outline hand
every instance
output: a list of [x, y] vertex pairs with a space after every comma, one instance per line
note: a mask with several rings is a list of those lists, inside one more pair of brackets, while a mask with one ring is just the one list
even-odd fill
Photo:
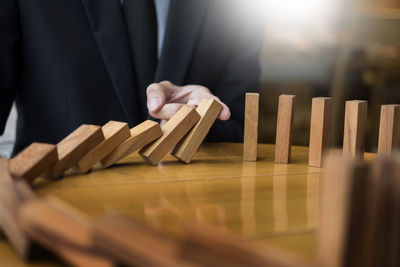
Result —
[[147, 105], [150, 115], [154, 118], [165, 120], [169, 119], [184, 105], [198, 105], [203, 98], [209, 98], [217, 100], [224, 107], [218, 117], [221, 120], [228, 120], [231, 114], [227, 105], [222, 102], [219, 98], [215, 96], [205, 87], [198, 85], [177, 86], [168, 81], [162, 81], [164, 82], [150, 84], [147, 89]]

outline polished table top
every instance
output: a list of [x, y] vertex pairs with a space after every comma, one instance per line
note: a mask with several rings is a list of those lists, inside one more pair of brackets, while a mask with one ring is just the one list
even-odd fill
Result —
[[[267, 244], [288, 250], [306, 259], [314, 259], [316, 244], [315, 240], [318, 221], [319, 197], [319, 182], [322, 169], [307, 166], [309, 148], [294, 146], [292, 150], [292, 160], [290, 164], [274, 164], [274, 145], [259, 144], [257, 162], [242, 162], [242, 144], [222, 143], [210, 143], [202, 146], [196, 154], [191, 164], [187, 165], [179, 162], [171, 156], [167, 156], [158, 166], [152, 166], [144, 162], [136, 152], [111, 168], [104, 170], [97, 169], [86, 175], [70, 175], [59, 181], [52, 182], [39, 179], [34, 185], [35, 191], [42, 196], [51, 195], [59, 197], [94, 218], [109, 210], [114, 210], [129, 214], [163, 231], [171, 233], [178, 231], [181, 223], [195, 221], [214, 226], [224, 231], [238, 233], [261, 244]], [[0, 266], [26, 266], [16, 255], [6, 241], [0, 240]], [[54, 259], [32, 261], [28, 266], [39, 266], [61, 264]]]

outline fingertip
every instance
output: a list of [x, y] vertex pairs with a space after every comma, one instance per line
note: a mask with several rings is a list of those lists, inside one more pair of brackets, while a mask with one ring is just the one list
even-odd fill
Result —
[[231, 115], [230, 111], [228, 107], [224, 107], [220, 114], [219, 115], [219, 119], [225, 121], [229, 119]]
[[150, 112], [155, 112], [161, 108], [162, 101], [161, 97], [150, 97], [150, 98], [147, 103], [148, 108]]

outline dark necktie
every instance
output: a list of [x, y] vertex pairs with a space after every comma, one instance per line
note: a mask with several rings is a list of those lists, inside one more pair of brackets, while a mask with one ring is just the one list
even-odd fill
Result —
[[129, 36], [131, 49], [141, 98], [142, 113], [143, 112], [147, 114], [146, 103], [146, 93], [145, 91], [148, 85], [154, 81], [158, 58], [157, 51], [157, 20], [155, 8], [153, 0], [123, 0], [123, 11]]

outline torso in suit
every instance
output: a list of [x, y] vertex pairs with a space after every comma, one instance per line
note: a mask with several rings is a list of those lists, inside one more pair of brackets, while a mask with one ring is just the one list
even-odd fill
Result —
[[141, 69], [146, 60], [137, 55], [146, 44], [138, 42], [133, 50], [130, 43], [120, 1], [114, 0], [2, 0], [0, 4], [0, 133], [2, 133], [12, 102], [16, 102], [18, 113], [17, 134], [14, 154], [34, 141], [56, 143], [83, 123], [102, 125], [110, 120], [127, 121], [131, 127], [147, 119], [146, 88], [150, 83], [168, 80], [178, 85], [195, 84], [206, 86], [230, 107], [232, 115], [229, 121], [216, 123], [209, 134], [208, 141], [240, 141], [242, 137], [244, 102], [244, 92], [258, 90], [259, 66], [258, 61], [263, 32], [258, 18], [249, 19], [250, 10], [241, 9], [240, 4], [248, 1], [230, 0], [171, 0], [163, 46], [154, 77], [144, 77]]

